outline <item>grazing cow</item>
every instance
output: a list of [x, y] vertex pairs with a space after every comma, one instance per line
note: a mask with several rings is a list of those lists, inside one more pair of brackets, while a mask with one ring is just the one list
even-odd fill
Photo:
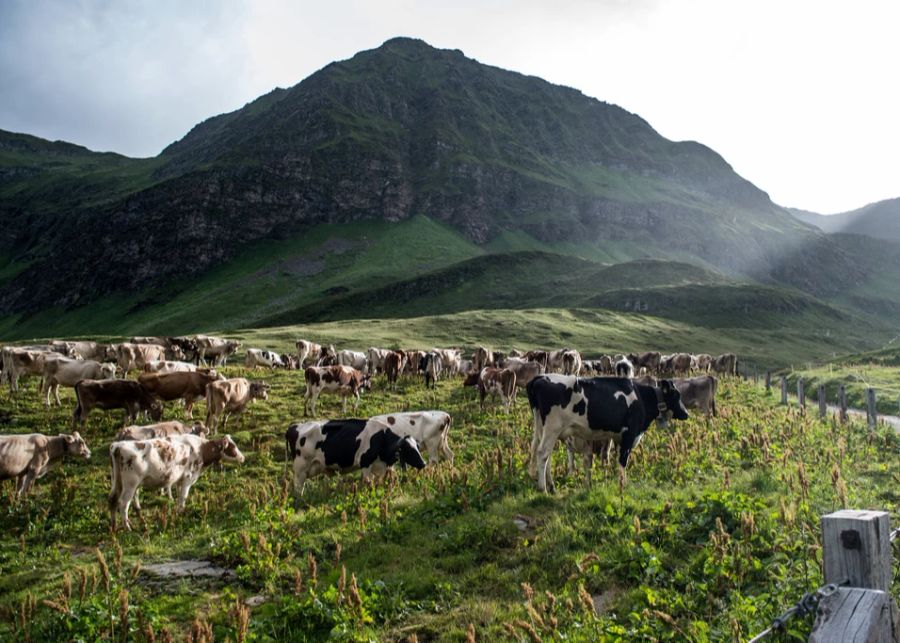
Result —
[[210, 382], [206, 387], [206, 397], [207, 409], [206, 426], [215, 433], [217, 432], [219, 420], [223, 420], [223, 430], [225, 430], [229, 416], [234, 415], [241, 417], [248, 404], [257, 399], [268, 400], [269, 384], [262, 381], [251, 381], [244, 378], [234, 378]]
[[626, 358], [622, 358], [615, 363], [615, 376], [621, 378], [634, 378], [635, 372], [634, 366], [630, 360]]
[[599, 364], [599, 373], [605, 375], [611, 375], [615, 374], [614, 364], [610, 355], [601, 355], [597, 361]]
[[112, 364], [102, 364], [96, 361], [73, 359], [60, 356], [54, 359], [45, 359], [43, 367], [43, 389], [42, 393], [45, 398], [45, 406], [50, 407], [50, 397], [52, 392], [55, 398], [57, 405], [61, 405], [59, 394], [59, 386], [73, 387], [80, 381], [84, 379], [98, 380], [111, 379], [115, 378], [117, 368]]
[[130, 344], [150, 345], [163, 346], [166, 350], [166, 359], [171, 360], [188, 360], [192, 361], [197, 359], [198, 349], [197, 342], [193, 338], [181, 336], [177, 337], [167, 336], [138, 336], [128, 339]]
[[703, 372], [708, 373], [711, 367], [713, 361], [713, 357], [708, 354], [697, 354], [696, 357], [696, 370]]
[[517, 358], [511, 357], [505, 361], [505, 367], [515, 373], [516, 377], [515, 383], [518, 388], [525, 388], [530, 381], [536, 376], [544, 373], [544, 369], [542, 365], [535, 361], [528, 361], [522, 358]]
[[480, 345], [474, 352], [472, 357], [473, 369], [479, 372], [486, 366], [494, 366], [495, 364], [493, 352], [489, 349]]
[[490, 395], [495, 397], [499, 395], [505, 407], [506, 412], [509, 413], [510, 405], [515, 402], [516, 392], [516, 373], [512, 370], [508, 368], [501, 369], [492, 367], [486, 367], [479, 372], [478, 381], [478, 389], [481, 409], [484, 410], [484, 402], [486, 397]]
[[550, 465], [553, 448], [558, 440], [571, 436], [589, 441], [611, 439], [619, 445], [620, 480], [624, 483], [624, 472], [630, 453], [655, 418], [664, 423], [673, 418], [683, 420], [689, 418], [676, 387], [669, 380], [663, 380], [658, 388], [638, 384], [627, 378], [586, 378], [552, 374], [536, 377], [526, 388], [534, 419], [534, 430], [529, 471], [532, 476], [537, 478], [539, 490], [546, 491], [554, 489]]
[[425, 387], [428, 388], [430, 380], [431, 388], [435, 388], [436, 382], [440, 377], [443, 369], [443, 361], [440, 355], [434, 352], [430, 352], [425, 354], [420, 363], [420, 371], [424, 372]]
[[230, 436], [209, 440], [196, 435], [187, 434], [147, 440], [113, 442], [109, 447], [112, 466], [112, 486], [108, 501], [111, 529], [116, 530], [116, 512], [120, 515], [125, 529], [131, 529], [128, 513], [132, 500], [139, 512], [140, 508], [137, 492], [141, 488], [170, 490], [173, 485], [179, 485], [177, 512], [183, 511], [190, 488], [206, 468], [221, 461], [244, 462], [244, 457]]
[[686, 375], [691, 372], [691, 353], [677, 353], [673, 355], [669, 365], [670, 370], [676, 375]]
[[117, 434], [115, 441], [127, 441], [157, 439], [174, 435], [192, 434], [204, 437], [208, 435], [209, 431], [205, 425], [197, 421], [192, 425], [186, 425], [178, 421], [167, 421], [153, 424], [140, 426], [136, 425], [128, 426], [124, 428]]
[[214, 370], [202, 369], [194, 372], [142, 373], [137, 380], [148, 390], [164, 401], [182, 399], [188, 416], [192, 419], [192, 410], [194, 402], [206, 398], [206, 388], [210, 383], [226, 379]]
[[3, 378], [8, 384], [12, 395], [19, 391], [18, 383], [19, 379], [26, 375], [42, 376], [45, 359], [57, 359], [61, 354], [49, 350], [14, 347], [7, 346], [0, 349], [0, 361], [2, 361], [2, 372]]
[[459, 373], [462, 375], [467, 376], [474, 371], [474, 363], [470, 360], [460, 359]]
[[641, 373], [644, 369], [647, 373], [658, 373], [662, 356], [660, 352], [645, 352], [638, 354], [632, 353], [627, 356], [629, 360], [633, 365], [637, 373]]
[[714, 376], [703, 375], [694, 377], [674, 380], [675, 387], [679, 390], [684, 406], [689, 409], [698, 409], [708, 416], [717, 416], [716, 402], [717, 386], [717, 380]]
[[346, 406], [347, 396], [355, 397], [354, 409], [358, 408], [361, 392], [369, 388], [370, 375], [351, 367], [339, 366], [315, 367], [308, 367], [305, 372], [306, 389], [304, 397], [304, 412], [311, 412], [315, 417], [317, 399], [322, 392], [337, 393], [342, 399], [342, 413], [346, 412]]
[[298, 368], [304, 368], [307, 360], [312, 364], [316, 365], [322, 355], [323, 347], [319, 344], [306, 340], [300, 339], [296, 343], [298, 362]]
[[[367, 369], [372, 375], [385, 370], [384, 360], [392, 351], [388, 349], [383, 349], [371, 347], [366, 352], [363, 363], [369, 364]], [[353, 366], [359, 370], [366, 370], [351, 362], [344, 362], [339, 359], [338, 363], [341, 365]]]
[[278, 367], [285, 367], [284, 357], [274, 352], [261, 349], [251, 349], [246, 350], [245, 359], [245, 367], [254, 369], [258, 366], [274, 369]]
[[384, 358], [384, 370], [388, 382], [392, 390], [396, 390], [396, 384], [402, 370], [402, 360], [401, 353], [393, 351]]
[[198, 348], [197, 357], [197, 361], [211, 362], [212, 366], [221, 365], [226, 365], [228, 357], [236, 352], [241, 346], [241, 342], [237, 341], [203, 335], [197, 335], [195, 339]]
[[455, 376], [460, 373], [461, 351], [458, 349], [447, 349], [433, 348], [431, 352], [437, 354], [441, 357], [443, 370], [446, 370], [449, 376]]
[[35, 480], [42, 477], [62, 460], [64, 456], [73, 455], [90, 458], [91, 452], [77, 431], [70, 435], [64, 434], [49, 436], [38, 433], [10, 435], [0, 435], [0, 481], [16, 478], [16, 498], [22, 498], [30, 492]]
[[107, 345], [92, 341], [73, 341], [71, 342], [66, 342], [69, 346], [72, 357], [85, 360], [105, 361], [107, 358]]
[[562, 373], [568, 375], [579, 375], [582, 369], [583, 361], [580, 353], [575, 350], [565, 350], [561, 356], [562, 362]]
[[166, 348], [162, 345], [144, 344], [123, 343], [117, 345], [116, 352], [116, 359], [118, 367], [124, 372], [136, 369], [143, 369], [147, 362], [167, 360]]
[[195, 372], [199, 367], [195, 364], [183, 361], [163, 360], [153, 360], [146, 363], [143, 368], [144, 373], [162, 373], [185, 372]]
[[674, 369], [673, 362], [676, 356], [674, 353], [669, 355], [662, 355], [660, 359], [658, 370], [658, 374], [669, 374], [674, 373]]
[[398, 462], [420, 469], [426, 466], [414, 438], [400, 436], [388, 425], [376, 420], [347, 419], [292, 425], [287, 431], [295, 433], [293, 468], [294, 490], [298, 496], [302, 495], [306, 480], [331, 471], [345, 472], [361, 470], [363, 482], [383, 475], [389, 467]]
[[73, 414], [73, 426], [80, 421], [82, 426], [86, 426], [87, 417], [94, 408], [108, 410], [121, 408], [125, 410], [127, 419], [133, 423], [140, 411], [146, 411], [154, 421], [159, 421], [162, 415], [163, 407], [161, 400], [138, 382], [124, 379], [112, 379], [110, 380], [81, 380], [74, 386], [77, 404]]
[[363, 372], [374, 373], [374, 367], [370, 367], [365, 353], [348, 350], [341, 350], [336, 353], [334, 360], [335, 365], [350, 367]]
[[737, 376], [738, 372], [737, 367], [737, 356], [733, 353], [727, 353], [719, 356], [714, 359], [711, 365], [711, 369], [716, 373], [722, 375]]

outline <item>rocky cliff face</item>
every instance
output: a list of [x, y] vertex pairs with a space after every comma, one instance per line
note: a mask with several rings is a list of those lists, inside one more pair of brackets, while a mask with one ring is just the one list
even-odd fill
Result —
[[[734, 173], [721, 157], [701, 144], [668, 142], [638, 116], [565, 87], [477, 63], [457, 51], [437, 50], [420, 41], [398, 38], [346, 61], [331, 64], [294, 87], [275, 90], [235, 112], [206, 120], [152, 161], [97, 158], [75, 145], [64, 149], [78, 157], [62, 170], [46, 160], [54, 149], [9, 150], [0, 183], [0, 220], [7, 223], [0, 252], [20, 266], [12, 277], [0, 280], [0, 314], [81, 305], [111, 293], [141, 291], [195, 275], [231, 258], [246, 242], [300, 234], [311, 225], [373, 218], [396, 221], [420, 214], [448, 223], [479, 245], [505, 231], [522, 230], [544, 241], [631, 242], [665, 253], [692, 254], [726, 271], [767, 279], [780, 278], [770, 263], [775, 248], [784, 243], [818, 243], [816, 233], [785, 215], [763, 192]], [[71, 202], [71, 186], [92, 185], [88, 197]], [[105, 167], [109, 189], [83, 166]], [[70, 180], [59, 182], [59, 171], [70, 172]]]

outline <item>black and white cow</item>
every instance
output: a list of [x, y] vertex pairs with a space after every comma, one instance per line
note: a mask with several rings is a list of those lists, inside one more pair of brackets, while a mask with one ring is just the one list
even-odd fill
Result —
[[285, 436], [287, 453], [293, 456], [294, 491], [298, 496], [302, 494], [305, 481], [331, 471], [346, 472], [361, 470], [364, 483], [374, 476], [383, 476], [387, 469], [399, 461], [418, 469], [424, 468], [425, 464], [414, 437], [401, 437], [386, 424], [376, 420], [347, 419], [341, 420], [320, 421], [290, 425]]
[[677, 390], [669, 380], [662, 380], [658, 387], [645, 386], [627, 378], [583, 378], [553, 374], [535, 377], [526, 388], [534, 419], [534, 428], [529, 469], [531, 476], [536, 477], [540, 491], [554, 490], [550, 464], [552, 452], [558, 440], [572, 436], [587, 441], [610, 439], [619, 444], [620, 479], [624, 481], [624, 472], [629, 455], [653, 420], [658, 419], [662, 425], [672, 418], [683, 420], [689, 418]]

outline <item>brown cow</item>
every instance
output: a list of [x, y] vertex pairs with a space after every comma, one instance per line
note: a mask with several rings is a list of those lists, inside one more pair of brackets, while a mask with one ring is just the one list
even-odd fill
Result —
[[225, 378], [214, 370], [203, 369], [193, 372], [143, 373], [137, 379], [147, 389], [166, 402], [182, 398], [188, 417], [192, 419], [192, 409], [195, 401], [205, 398], [207, 386], [211, 383]]
[[207, 413], [206, 424], [213, 432], [217, 432], [219, 419], [223, 419], [223, 430], [225, 429], [229, 415], [236, 415], [240, 417], [249, 403], [256, 399], [264, 400], [268, 398], [269, 385], [262, 381], [250, 381], [244, 378], [236, 378], [210, 382], [206, 390]]
[[717, 380], [714, 376], [704, 375], [695, 377], [673, 380], [675, 387], [679, 390], [684, 406], [689, 409], [699, 409], [707, 415], [717, 416], [717, 412], [715, 400], [717, 392]]
[[675, 375], [685, 375], [689, 373], [691, 369], [692, 357], [689, 353], [678, 353], [672, 356], [671, 365], [671, 369]]
[[79, 421], [85, 426], [89, 414], [94, 407], [106, 410], [121, 408], [125, 410], [127, 418], [133, 423], [136, 419], [139, 412], [143, 410], [149, 412], [151, 418], [157, 422], [161, 419], [163, 408], [161, 400], [149, 391], [139, 382], [121, 379], [111, 380], [82, 380], [75, 385], [77, 403], [73, 416], [73, 426]]
[[489, 395], [495, 397], [499, 395], [504, 404], [507, 413], [509, 412], [510, 406], [515, 401], [516, 393], [516, 373], [508, 368], [501, 369], [492, 367], [485, 367], [477, 374], [473, 374], [466, 378], [464, 385], [471, 385], [474, 381], [478, 387], [481, 409], [484, 410], [484, 400]]
[[70, 435], [62, 434], [55, 436], [47, 436], [40, 433], [12, 435], [0, 435], [0, 481], [16, 478], [16, 497], [21, 498], [27, 495], [31, 489], [35, 480], [42, 477], [66, 455], [75, 455], [90, 459], [91, 452], [77, 431]]
[[166, 349], [163, 345], [143, 344], [124, 343], [116, 345], [116, 359], [118, 367], [125, 373], [131, 370], [139, 369], [143, 369], [148, 362], [155, 361], [160, 361], [168, 359]]
[[402, 369], [402, 358], [400, 352], [390, 352], [384, 359], [384, 370], [388, 381], [392, 390], [396, 390], [396, 383]]
[[638, 354], [632, 353], [627, 356], [629, 360], [633, 365], [636, 373], [640, 374], [644, 368], [648, 374], [659, 373], [660, 364], [662, 356], [660, 352], [645, 352]]
[[342, 413], [346, 413], [346, 398], [352, 395], [355, 399], [354, 409], [358, 407], [361, 392], [369, 387], [370, 376], [356, 369], [346, 366], [328, 366], [326, 367], [308, 367], [305, 372], [306, 389], [304, 397], [304, 412], [311, 411], [314, 418], [316, 413], [316, 402], [321, 392], [335, 392], [342, 397]]
[[528, 361], [524, 359], [510, 357], [505, 364], [505, 368], [511, 370], [515, 373], [516, 377], [515, 383], [517, 387], [524, 389], [531, 380], [538, 375], [543, 374], [545, 369], [541, 364], [535, 361]]
[[727, 353], [719, 356], [714, 359], [711, 365], [711, 369], [718, 374], [734, 376], [738, 375], [737, 366], [737, 356], [733, 353]]
[[697, 354], [696, 357], [696, 369], [702, 372], [709, 372], [713, 359], [711, 355], [707, 354]]

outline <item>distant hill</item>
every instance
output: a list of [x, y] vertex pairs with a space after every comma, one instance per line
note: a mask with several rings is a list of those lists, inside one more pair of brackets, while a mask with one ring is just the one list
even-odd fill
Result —
[[788, 209], [796, 218], [829, 233], [839, 233], [860, 234], [883, 240], [900, 241], [900, 198], [896, 198], [872, 203], [855, 210], [833, 215], [823, 215], [808, 211], [793, 209]]
[[[877, 318], [900, 303], [893, 285], [900, 267], [884, 260], [900, 250], [876, 240], [843, 242], [798, 221], [755, 186], [738, 175], [720, 155], [700, 143], [667, 141], [639, 116], [566, 87], [480, 63], [455, 50], [438, 50], [419, 40], [399, 38], [327, 66], [289, 89], [276, 89], [236, 111], [207, 119], [151, 160], [95, 153], [79, 146], [0, 131], [0, 336], [11, 337], [92, 332], [189, 332], [201, 327], [237, 327], [366, 316], [366, 310], [434, 314], [472, 309], [585, 305], [619, 307], [625, 303], [609, 292], [658, 288], [659, 313], [726, 320], [752, 310], [794, 311], [784, 300], [796, 298], [805, 311], [812, 297], [824, 300], [814, 319]], [[857, 312], [848, 294], [863, 298], [867, 311]], [[722, 301], [733, 294], [742, 303], [721, 310]], [[781, 304], [766, 308], [766, 297]]]

